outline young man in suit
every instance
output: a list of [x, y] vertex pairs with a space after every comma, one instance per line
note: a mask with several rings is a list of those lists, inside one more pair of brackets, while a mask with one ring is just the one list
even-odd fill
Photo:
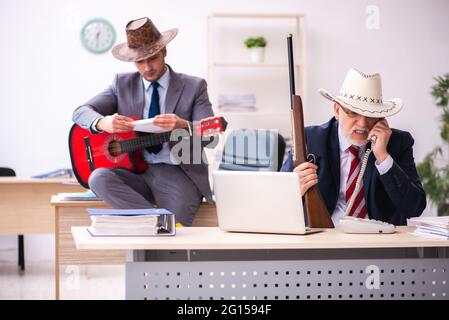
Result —
[[[171, 29], [161, 33], [148, 17], [128, 22], [126, 28], [127, 42], [115, 46], [112, 51], [113, 56], [120, 60], [134, 63], [139, 72], [117, 74], [111, 86], [75, 110], [73, 114], [73, 121], [92, 132], [124, 133], [134, 129], [132, 116], [143, 118], [154, 118], [154, 124], [167, 130], [184, 129], [192, 132], [192, 122], [214, 115], [208, 96], [207, 85], [204, 79], [174, 72], [164, 61], [167, 53], [166, 46], [177, 34], [178, 29]], [[143, 156], [149, 167], [144, 173], [138, 174], [122, 169], [109, 169], [101, 168], [94, 170], [89, 179], [89, 187], [115, 209], [136, 209], [157, 206], [175, 212], [177, 221], [183, 225], [190, 226], [204, 196], [208, 202], [213, 202], [208, 177], [207, 163], [179, 163], [171, 157], [171, 150], [176, 142], [166, 142], [143, 151]]]
[[[333, 102], [334, 118], [320, 126], [305, 127], [308, 154], [314, 154], [317, 163], [302, 163], [294, 169], [291, 153], [280, 171], [294, 171], [299, 175], [302, 196], [311, 187], [317, 184], [334, 225], [338, 225], [340, 218], [346, 215], [380, 220], [397, 225], [405, 225], [407, 218], [420, 216], [426, 205], [426, 197], [416, 170], [412, 148], [414, 141], [410, 133], [390, 128], [385, 118], [399, 112], [403, 105], [401, 99], [382, 100], [381, 79], [379, 74], [368, 75], [350, 68], [339, 94], [335, 96], [323, 89], [319, 89], [322, 95]], [[365, 152], [368, 147], [372, 149], [359, 190], [354, 189], [358, 177]], [[351, 197], [355, 197], [353, 205], [348, 211], [347, 205], [350, 201]]]

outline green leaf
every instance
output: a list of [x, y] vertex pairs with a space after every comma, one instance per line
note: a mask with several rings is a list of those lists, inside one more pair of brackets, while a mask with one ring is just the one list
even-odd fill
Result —
[[266, 40], [264, 37], [260, 36], [258, 37], [253, 37], [247, 38], [244, 42], [247, 48], [260, 47], [265, 47], [267, 44]]
[[432, 90], [431, 94], [435, 99], [437, 107], [438, 106], [443, 107], [446, 111], [448, 106], [449, 98], [449, 74], [447, 74], [443, 76], [434, 77], [434, 80], [438, 83], [433, 86], [432, 85]]

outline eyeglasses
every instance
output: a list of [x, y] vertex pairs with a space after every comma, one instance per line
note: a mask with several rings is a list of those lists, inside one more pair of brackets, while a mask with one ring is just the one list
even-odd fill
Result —
[[346, 115], [350, 118], [356, 118], [361, 116], [361, 115], [357, 113], [345, 108], [341, 105], [339, 104], [340, 107]]
[[[343, 111], [349, 118], [354, 119], [359, 117], [363, 117], [365, 116], [361, 115], [346, 108], [339, 104], [338, 104], [339, 106]], [[369, 121], [377, 121], [379, 118], [364, 117], [368, 120]]]

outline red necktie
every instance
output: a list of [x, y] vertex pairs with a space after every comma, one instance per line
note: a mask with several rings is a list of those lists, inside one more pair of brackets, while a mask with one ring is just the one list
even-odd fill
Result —
[[[354, 192], [357, 179], [360, 171], [361, 165], [360, 160], [358, 155], [359, 151], [358, 147], [352, 145], [348, 149], [353, 156], [347, 181], [347, 187], [345, 196], [347, 205], [349, 203], [350, 199]], [[367, 214], [367, 209], [364, 197], [363, 180], [361, 180], [361, 186], [355, 197], [352, 208], [348, 214], [349, 216], [353, 216], [361, 218], [365, 218]]]

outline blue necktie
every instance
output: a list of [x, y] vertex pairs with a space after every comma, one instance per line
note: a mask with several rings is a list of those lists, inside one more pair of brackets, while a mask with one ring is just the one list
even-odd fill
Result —
[[[153, 88], [148, 116], [148, 118], [152, 118], [160, 114], [159, 97], [158, 91], [159, 83], [157, 82], [152, 82], [151, 85]], [[153, 146], [146, 148], [148, 152], [156, 154], [160, 152], [162, 148], [162, 144], [158, 144]]]

